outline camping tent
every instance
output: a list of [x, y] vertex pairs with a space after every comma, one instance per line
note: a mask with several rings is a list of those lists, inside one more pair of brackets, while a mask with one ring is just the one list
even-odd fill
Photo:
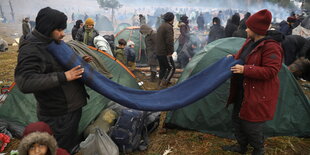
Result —
[[136, 51], [136, 59], [137, 65], [146, 65], [147, 63], [147, 55], [145, 49], [145, 38], [141, 35], [140, 31], [140, 27], [134, 26], [132, 27], [128, 27], [122, 30], [118, 33], [116, 34], [115, 39], [115, 43], [119, 44], [118, 43], [119, 38], [120, 39], [124, 39], [127, 41], [132, 40], [135, 44], [134, 50]]
[[304, 37], [305, 38], [310, 38], [310, 16], [307, 17], [302, 21], [300, 25], [299, 25], [295, 28], [294, 28], [292, 33], [294, 34], [292, 35], [299, 35]]
[[114, 33], [115, 34], [119, 33], [120, 31], [126, 28], [132, 26], [128, 23], [120, 23], [117, 27]]
[[114, 31], [114, 28], [112, 22], [105, 16], [101, 15], [100, 17], [99, 15], [98, 21], [96, 21], [95, 25], [95, 29], [99, 31]]
[[[16, 87], [14, 87], [14, 82], [10, 89], [11, 89], [4, 103], [0, 105], [0, 118], [11, 122], [15, 122], [21, 125], [25, 126], [31, 122], [37, 121], [36, 110], [36, 100], [32, 94], [24, 94]], [[82, 133], [92, 120], [94, 120], [101, 111], [109, 106], [115, 103], [110, 100], [87, 87], [87, 92], [90, 96], [89, 100], [87, 105], [83, 107], [83, 111], [81, 120], [79, 125], [79, 133]], [[140, 88], [137, 83], [134, 75], [127, 68], [115, 61], [113, 57], [109, 55], [102, 51], [98, 51], [94, 48], [91, 49], [98, 54], [102, 59], [106, 65], [106, 68], [110, 71], [113, 76], [111, 80], [125, 86], [138, 89]]]
[[[168, 112], [165, 123], [168, 127], [177, 127], [204, 132], [223, 137], [233, 137], [231, 117], [232, 105], [226, 108], [226, 103], [229, 93], [229, 80], [228, 80], [210, 94], [202, 99], [188, 106], [174, 111]], [[265, 134], [269, 136], [310, 136], [310, 105], [309, 100], [302, 91], [298, 83], [284, 64], [279, 74], [279, 76], [281, 85], [280, 90], [279, 100], [274, 118], [272, 121], [268, 121], [264, 130]], [[185, 68], [178, 82], [181, 82], [202, 70], [226, 55], [235, 53], [240, 48], [244, 41], [242, 38], [225, 38], [213, 42], [208, 45], [199, 53], [197, 53]], [[207, 85], [209, 83], [202, 83]]]

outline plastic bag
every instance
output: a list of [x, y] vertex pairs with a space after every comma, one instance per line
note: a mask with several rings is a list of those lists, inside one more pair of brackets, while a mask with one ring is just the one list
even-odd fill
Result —
[[89, 135], [86, 139], [86, 140], [81, 143], [80, 144], [80, 148], [83, 155], [119, 155], [119, 150], [117, 146], [116, 145], [107, 134], [100, 129], [98, 128], [96, 128], [96, 130], [95, 134], [89, 134]]

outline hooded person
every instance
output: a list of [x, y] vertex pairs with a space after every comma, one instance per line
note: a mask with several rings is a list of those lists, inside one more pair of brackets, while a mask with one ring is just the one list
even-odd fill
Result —
[[57, 143], [54, 137], [53, 136], [53, 132], [49, 125], [43, 122], [33, 122], [35, 123], [31, 123], [25, 127], [23, 134], [23, 138], [20, 143], [18, 148], [19, 154], [24, 155], [40, 154], [53, 155], [69, 155], [69, 153], [65, 150], [61, 148], [58, 148]]
[[83, 75], [84, 70], [81, 66], [77, 66], [69, 70], [60, 65], [56, 60], [47, 50], [48, 45], [53, 42], [57, 43], [61, 42], [64, 36], [64, 30], [66, 29], [67, 17], [64, 13], [49, 7], [47, 7], [40, 10], [36, 18], [36, 27], [20, 44], [17, 65], [15, 69], [15, 81], [17, 86], [21, 92], [34, 94], [37, 104], [37, 114], [38, 120], [46, 123], [51, 127], [59, 147], [64, 148], [69, 152], [81, 141], [78, 132], [79, 121], [81, 120], [82, 108], [87, 102], [87, 94], [83, 83], [77, 80]]
[[273, 119], [278, 101], [280, 83], [278, 75], [282, 65], [283, 50], [281, 46], [282, 36], [279, 32], [267, 31], [270, 27], [272, 16], [271, 12], [266, 9], [264, 9], [250, 16], [246, 22], [247, 28], [247, 39], [241, 48], [233, 57], [244, 61], [243, 65], [238, 64], [230, 68], [233, 74], [231, 80], [230, 93], [227, 104], [233, 103], [232, 121], [235, 133], [235, 137], [238, 143], [237, 145], [227, 146], [223, 146], [224, 150], [245, 154], [248, 149], [248, 144], [253, 147], [252, 155], [264, 155], [264, 139], [263, 130], [265, 122]]
[[180, 51], [183, 47], [189, 40], [189, 36], [190, 28], [188, 24], [189, 24], [188, 17], [185, 15], [184, 15], [180, 17], [180, 24], [179, 22], [178, 26], [180, 29], [179, 44], [179, 46], [177, 50], [177, 53], [181, 52]]
[[152, 28], [147, 25], [142, 25], [140, 28], [140, 33], [146, 36], [145, 37], [146, 50], [148, 58], [148, 64], [150, 67], [151, 74], [151, 78], [150, 81], [153, 82], [155, 81], [157, 72], [158, 61], [156, 55], [156, 49], [155, 51], [156, 45], [156, 33]]
[[95, 29], [94, 28], [95, 23], [93, 19], [91, 18], [87, 18], [85, 21], [85, 23], [83, 27], [79, 29], [76, 35], [76, 40], [77, 40], [86, 44], [87, 45], [95, 47], [94, 42], [94, 38], [99, 35], [98, 31]]
[[56, 155], [57, 143], [54, 137], [45, 132], [35, 132], [31, 133], [22, 139], [19, 145], [18, 149], [19, 155]]
[[72, 36], [72, 39], [75, 40], [76, 40], [76, 35], [79, 29], [83, 27], [83, 21], [81, 20], [77, 20], [75, 25], [73, 27], [71, 32]]
[[170, 12], [167, 12], [164, 16], [163, 18], [165, 22], [161, 24], [159, 28], [157, 29], [156, 44], [157, 59], [158, 59], [160, 69], [159, 74], [159, 88], [164, 88], [168, 87], [168, 85], [175, 71], [175, 65], [173, 60], [172, 55], [174, 51], [174, 33], [173, 26], [174, 14]]
[[240, 21], [240, 15], [237, 13], [236, 13], [231, 17], [230, 21], [229, 19], [225, 28], [225, 36], [228, 37], [232, 37], [232, 35], [236, 30], [237, 32]]
[[214, 41], [225, 37], [225, 31], [223, 26], [221, 26], [221, 21], [218, 17], [214, 17], [212, 21], [213, 25], [211, 26], [208, 38], [208, 43], [210, 43]]

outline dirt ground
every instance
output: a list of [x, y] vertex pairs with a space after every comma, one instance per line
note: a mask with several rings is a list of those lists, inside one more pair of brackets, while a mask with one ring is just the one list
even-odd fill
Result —
[[[208, 134], [194, 131], [170, 129], [165, 133], [160, 132], [162, 128], [162, 124], [151, 134], [149, 138], [150, 141], [148, 149], [144, 151], [130, 153], [130, 155], [159, 155], [164, 154], [164, 152], [170, 149], [171, 151], [168, 155], [200, 155], [204, 154], [217, 155], [223, 155], [236, 154], [229, 152], [225, 152], [221, 150], [221, 145], [226, 145], [235, 144], [234, 140], [222, 138]], [[268, 155], [310, 155], [310, 138], [303, 138], [291, 137], [285, 136], [287, 137], [276, 137], [268, 138], [265, 143], [266, 153]], [[7, 85], [14, 81], [13, 76], [17, 58], [17, 47], [10, 46], [8, 52], [0, 52], [0, 87]], [[139, 80], [144, 81], [144, 90], [157, 90], [157, 82], [150, 82], [149, 77], [147, 73], [138, 71], [136, 74]], [[0, 37], [4, 38], [8, 38], [10, 44], [14, 43], [15, 34], [13, 30], [8, 31], [10, 26], [6, 26], [0, 25]], [[6, 148], [4, 152], [9, 152], [17, 149], [19, 143], [19, 139], [12, 139], [12, 141]], [[164, 121], [166, 112], [163, 112], [161, 118], [161, 123]], [[310, 97], [310, 89], [304, 89], [305, 93]], [[174, 79], [173, 83], [175, 83], [177, 79]], [[249, 150], [247, 154], [251, 154]]]

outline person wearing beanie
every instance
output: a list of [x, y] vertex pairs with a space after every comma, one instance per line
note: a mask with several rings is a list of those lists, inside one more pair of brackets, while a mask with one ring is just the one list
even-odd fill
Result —
[[175, 65], [173, 60], [172, 55], [174, 51], [174, 32], [173, 28], [174, 14], [170, 12], [167, 12], [163, 17], [164, 21], [157, 30], [156, 43], [156, 47], [157, 57], [159, 64], [160, 68], [159, 75], [159, 81], [158, 85], [160, 89], [168, 87], [168, 85], [175, 71]]
[[59, 147], [66, 149], [70, 152], [80, 141], [78, 133], [78, 128], [83, 106], [87, 103], [87, 95], [84, 84], [77, 80], [83, 75], [84, 69], [79, 66], [77, 66], [69, 70], [60, 65], [56, 60], [47, 50], [48, 45], [53, 42], [59, 43], [64, 37], [64, 31], [67, 25], [67, 17], [64, 13], [49, 7], [45, 7], [39, 11], [36, 18], [36, 28], [29, 34], [20, 43], [17, 65], [15, 69], [15, 82], [20, 91], [24, 93], [33, 93], [37, 101], [37, 114], [38, 120], [47, 123], [51, 128], [58, 143]]
[[127, 47], [125, 47], [125, 54], [126, 64], [131, 71], [134, 72], [136, 67], [136, 54], [134, 49], [135, 43], [133, 41], [129, 40], [127, 43]]
[[147, 53], [148, 60], [148, 64], [150, 67], [151, 74], [151, 78], [150, 80], [151, 82], [155, 82], [157, 72], [158, 62], [156, 54], [156, 49], [155, 51], [156, 45], [156, 33], [152, 28], [147, 25], [142, 25], [140, 28], [140, 33], [145, 36], [146, 53]]
[[72, 39], [75, 40], [76, 40], [76, 35], [79, 29], [83, 27], [83, 21], [81, 20], [77, 20], [75, 25], [73, 27], [71, 32], [72, 36]]
[[178, 25], [178, 26], [180, 29], [180, 33], [181, 33], [179, 37], [179, 45], [177, 51], [177, 53], [179, 53], [183, 47], [189, 40], [189, 38], [190, 28], [188, 24], [189, 24], [188, 17], [185, 15], [184, 15], [180, 17], [180, 21]]
[[76, 35], [76, 40], [84, 43], [87, 45], [95, 47], [94, 42], [94, 38], [99, 35], [98, 31], [95, 29], [94, 28], [94, 24], [95, 24], [93, 19], [91, 18], [87, 18], [85, 21], [85, 23], [83, 27], [79, 29]]
[[267, 31], [270, 26], [272, 18], [271, 12], [266, 9], [264, 9], [250, 16], [246, 22], [247, 39], [241, 48], [233, 57], [244, 61], [244, 65], [238, 64], [230, 68], [233, 74], [231, 80], [230, 93], [227, 104], [234, 103], [233, 107], [232, 118], [235, 135], [238, 144], [230, 146], [223, 146], [223, 150], [246, 154], [249, 145], [253, 147], [252, 155], [260, 155], [264, 154], [264, 140], [263, 129], [266, 121], [272, 120], [275, 112], [279, 94], [279, 81], [278, 74], [281, 68], [283, 57], [282, 59], [283, 50], [280, 43], [282, 40], [277, 37], [280, 32], [270, 33], [273, 31]]

